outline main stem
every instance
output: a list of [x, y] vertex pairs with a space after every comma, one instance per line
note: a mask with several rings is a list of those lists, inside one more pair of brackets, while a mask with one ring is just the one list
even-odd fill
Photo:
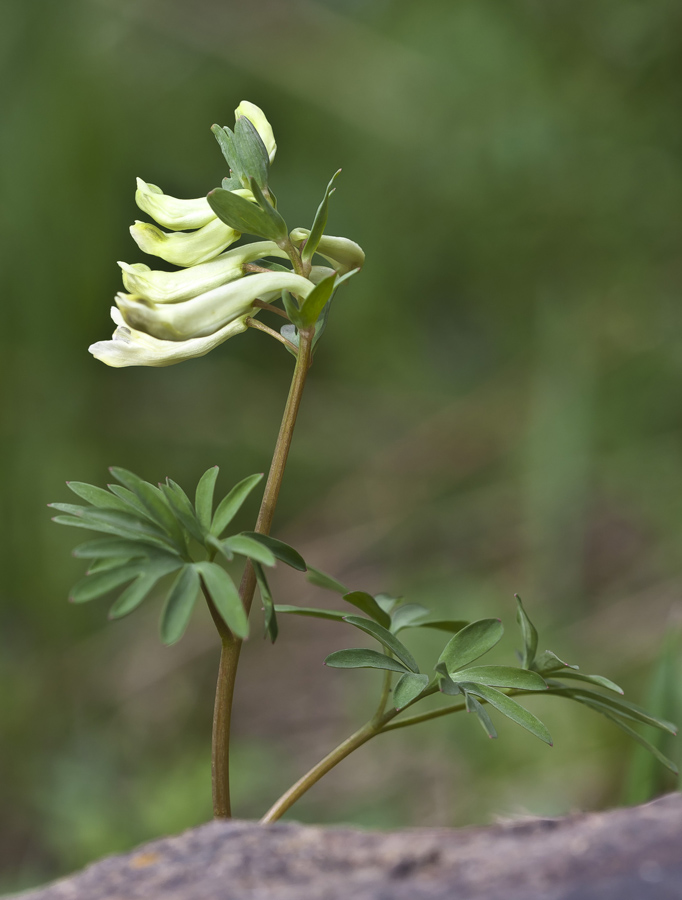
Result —
[[[214, 817], [219, 818], [231, 818], [229, 765], [230, 729], [235, 680], [242, 642], [229, 631], [218, 615], [213, 615], [222, 643], [214, 709], [212, 748], [212, 772]], [[308, 370], [310, 368], [314, 330], [299, 331], [299, 347], [293, 376], [255, 528], [256, 533], [268, 534], [272, 524]], [[248, 616], [252, 603], [256, 585], [255, 571], [247, 560], [240, 586], [240, 596]]]

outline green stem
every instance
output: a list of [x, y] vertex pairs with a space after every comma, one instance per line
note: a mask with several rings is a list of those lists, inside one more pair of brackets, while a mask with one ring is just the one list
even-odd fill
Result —
[[[215, 818], [229, 818], [231, 814], [229, 768], [230, 726], [236, 674], [242, 642], [219, 622], [220, 617], [211, 610], [222, 641], [222, 646], [215, 700], [213, 727], [212, 754], [213, 805]], [[259, 533], [268, 534], [272, 524], [304, 387], [312, 356], [313, 329], [299, 332], [299, 347], [290, 388], [255, 529]], [[251, 607], [256, 586], [256, 579], [253, 567], [247, 562], [240, 586], [240, 596], [248, 616]]]

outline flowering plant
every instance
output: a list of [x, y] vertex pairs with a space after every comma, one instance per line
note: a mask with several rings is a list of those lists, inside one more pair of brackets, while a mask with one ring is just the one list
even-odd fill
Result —
[[[270, 167], [277, 149], [271, 126], [258, 106], [243, 101], [236, 110], [235, 128], [212, 127], [230, 172], [205, 198], [184, 200], [165, 195], [159, 187], [138, 179], [136, 204], [158, 223], [135, 222], [130, 231], [140, 249], [180, 268], [175, 271], [156, 271], [141, 263], [120, 263], [126, 292], [118, 293], [111, 315], [117, 327], [111, 340], [94, 343], [89, 352], [109, 366], [166, 366], [205, 354], [231, 337], [253, 327], [282, 343], [295, 358], [292, 381], [254, 531], [224, 534], [248, 495], [261, 484], [262, 474], [246, 476], [216, 505], [213, 500], [218, 468], [209, 469], [200, 479], [192, 499], [173, 479], [155, 486], [122, 467], [110, 469], [117, 483], [105, 489], [76, 481], [67, 485], [86, 505], [55, 503], [56, 521], [105, 535], [77, 546], [75, 556], [90, 560], [88, 574], [71, 591], [72, 602], [85, 602], [121, 589], [109, 613], [112, 620], [131, 613], [171, 575], [161, 618], [161, 639], [171, 645], [182, 637], [200, 593], [205, 598], [222, 644], [214, 713], [212, 766], [214, 815], [230, 817], [229, 742], [233, 692], [242, 643], [249, 634], [249, 614], [257, 588], [264, 612], [264, 631], [274, 643], [278, 634], [278, 616], [312, 616], [347, 625], [375, 641], [376, 648], [353, 647], [332, 653], [324, 662], [335, 668], [372, 668], [384, 672], [378, 705], [371, 719], [303, 776], [265, 814], [263, 822], [275, 821], [332, 767], [376, 735], [464, 710], [475, 715], [489, 738], [497, 737], [489, 709], [509, 718], [546, 743], [552, 744], [547, 727], [515, 698], [540, 693], [571, 699], [603, 714], [674, 770], [674, 765], [630, 725], [637, 722], [674, 733], [675, 726], [622, 699], [622, 690], [606, 677], [584, 673], [549, 651], [538, 653], [538, 634], [517, 596], [517, 612], [523, 646], [518, 666], [477, 664], [499, 641], [504, 630], [497, 617], [473, 621], [434, 618], [424, 606], [349, 588], [312, 566], [292, 547], [269, 535], [298, 412], [314, 350], [327, 325], [330, 307], [338, 288], [363, 267], [364, 252], [353, 240], [325, 234], [336, 173], [327, 186], [310, 228], [288, 228], [270, 185]], [[345, 606], [337, 610], [275, 604], [265, 571], [278, 563], [289, 565], [320, 587], [341, 595]], [[399, 634], [424, 627], [448, 635], [440, 655], [425, 673]], [[434, 694], [457, 699], [453, 702], [406, 717], [404, 711]], [[236, 556], [245, 559], [239, 588], [220, 563]], [[258, 319], [265, 311], [286, 320], [278, 332]], [[235, 246], [245, 234], [256, 240]]]

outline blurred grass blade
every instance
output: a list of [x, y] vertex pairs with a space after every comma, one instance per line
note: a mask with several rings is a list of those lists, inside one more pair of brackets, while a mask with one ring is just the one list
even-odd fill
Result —
[[343, 595], [343, 599], [351, 605], [359, 609], [367, 615], [385, 628], [389, 629], [391, 622], [391, 618], [377, 603], [374, 597], [367, 593], [362, 591], [354, 591]]
[[419, 673], [419, 668], [416, 661], [408, 649], [390, 631], [374, 621], [357, 616], [352, 615], [344, 617], [345, 621], [369, 635], [373, 637], [378, 641], [399, 659], [409, 669], [415, 673]]
[[237, 513], [251, 492], [263, 478], [263, 473], [259, 473], [247, 477], [234, 486], [218, 506], [212, 520], [210, 531], [213, 536], [219, 537]]
[[169, 645], [173, 644], [181, 638], [188, 624], [199, 592], [200, 580], [194, 566], [186, 564], [179, 574], [170, 590], [162, 613], [160, 627], [161, 639], [164, 644]]
[[448, 642], [439, 658], [438, 663], [443, 663], [448, 671], [458, 671], [489, 651], [498, 643], [503, 634], [503, 627], [501, 621], [495, 618], [489, 618], [476, 621], [462, 629]]
[[393, 702], [394, 709], [402, 709], [419, 696], [428, 685], [429, 679], [427, 675], [419, 674], [405, 673], [398, 681], [394, 689]]
[[408, 670], [399, 661], [379, 652], [367, 649], [348, 649], [334, 652], [325, 659], [324, 664], [330, 667], [339, 668], [375, 668], [409, 674]]

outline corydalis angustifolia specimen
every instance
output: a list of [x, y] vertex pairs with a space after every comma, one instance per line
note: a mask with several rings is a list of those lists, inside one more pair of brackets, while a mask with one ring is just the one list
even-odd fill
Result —
[[[213, 498], [218, 468], [209, 469], [200, 479], [192, 499], [173, 479], [157, 486], [120, 467], [110, 469], [117, 482], [106, 489], [75, 481], [68, 486], [86, 505], [58, 503], [55, 521], [105, 535], [77, 546], [74, 555], [90, 561], [87, 575], [71, 591], [71, 600], [78, 603], [119, 591], [109, 613], [113, 620], [130, 613], [163, 583], [166, 597], [161, 616], [161, 639], [171, 645], [182, 637], [198, 597], [203, 593], [222, 644], [214, 711], [212, 757], [214, 814], [230, 817], [229, 741], [233, 691], [242, 642], [249, 634], [249, 613], [257, 587], [263, 607], [265, 631], [273, 642], [278, 635], [278, 615], [317, 616], [356, 629], [376, 642], [379, 649], [349, 648], [330, 654], [325, 664], [339, 668], [374, 668], [383, 672], [379, 703], [372, 718], [292, 786], [263, 817], [264, 822], [275, 821], [326, 772], [368, 740], [387, 732], [463, 710], [474, 714], [490, 738], [497, 737], [489, 708], [510, 719], [550, 745], [547, 727], [514, 698], [540, 692], [577, 701], [608, 717], [670, 767], [674, 765], [628, 724], [632, 721], [675, 732], [672, 725], [621, 699], [622, 689], [602, 676], [586, 675], [548, 651], [539, 654], [537, 633], [518, 599], [517, 614], [524, 645], [519, 666], [474, 664], [498, 644], [503, 626], [494, 617], [473, 622], [433, 618], [423, 606], [354, 590], [308, 565], [299, 552], [269, 535], [304, 386], [315, 348], [327, 325], [330, 305], [339, 286], [362, 267], [365, 253], [350, 239], [325, 234], [333, 176], [309, 228], [289, 228], [277, 206], [268, 175], [277, 148], [271, 126], [258, 106], [243, 101], [237, 109], [235, 128], [212, 127], [229, 168], [229, 176], [205, 198], [182, 200], [164, 194], [157, 186], [138, 180], [137, 205], [161, 226], [137, 221], [130, 231], [140, 249], [179, 267], [176, 271], [154, 271], [148, 265], [120, 263], [126, 292], [118, 293], [112, 315], [117, 327], [112, 339], [91, 345], [92, 355], [111, 366], [168, 366], [203, 354], [252, 326], [281, 342], [296, 357], [292, 381], [254, 531], [225, 535], [242, 504], [263, 478], [258, 474], [245, 477], [216, 505]], [[314, 584], [341, 594], [349, 611], [275, 605], [265, 571], [279, 561], [305, 574]], [[399, 634], [422, 628], [436, 629], [448, 635], [442, 652], [425, 673]], [[403, 715], [418, 702], [437, 693], [456, 700], [418, 715]], [[246, 561], [238, 588], [220, 561], [231, 562], [236, 556]], [[266, 311], [286, 320], [278, 332], [256, 318]], [[245, 233], [258, 240], [233, 247]]]

